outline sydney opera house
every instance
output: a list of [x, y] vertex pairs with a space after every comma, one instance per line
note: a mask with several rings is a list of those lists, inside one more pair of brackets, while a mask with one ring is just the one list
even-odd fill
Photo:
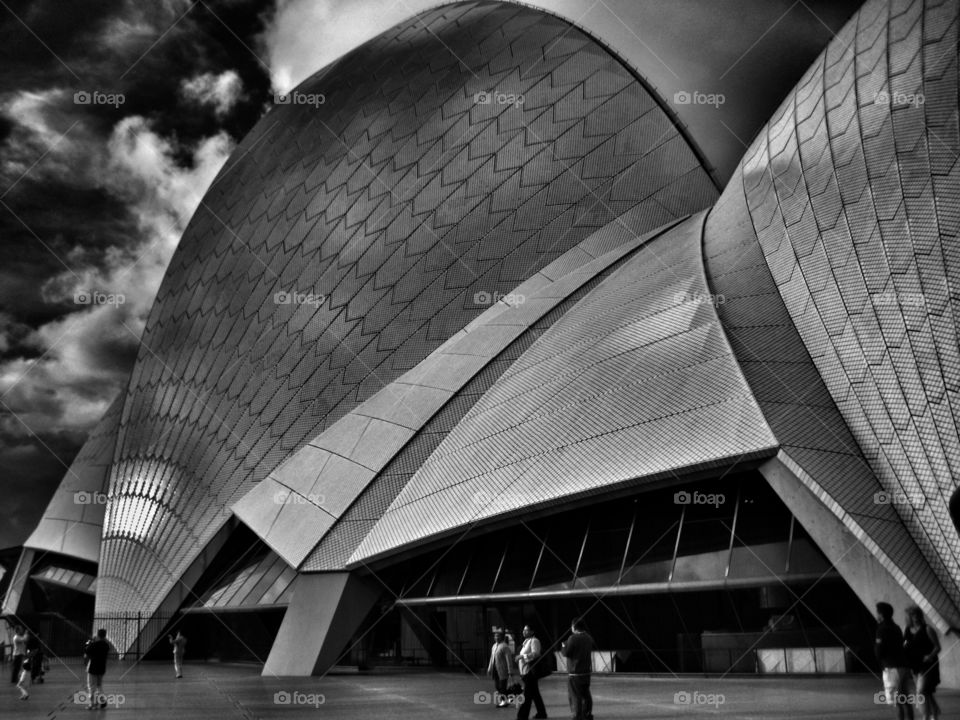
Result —
[[[550, 638], [583, 613], [610, 670], [653, 672], [854, 672], [872, 668], [873, 604], [919, 605], [943, 638], [960, 626], [960, 537], [949, 510], [960, 476], [960, 125], [958, 121], [958, 2], [871, 0], [851, 11], [756, 124], [755, 137], [708, 133], [696, 106], [708, 88], [656, 89], [637, 32], [580, 22], [577, 14], [488, 0], [437, 4], [356, 48], [281, 98], [237, 147], [190, 221], [155, 299], [130, 379], [72, 465], [10, 575], [3, 608], [7, 616], [49, 613], [104, 623], [120, 651], [146, 653], [171, 627], [185, 628], [194, 655], [259, 658], [270, 675], [311, 675], [337, 664], [485, 664], [490, 626], [535, 621]], [[960, 663], [949, 639], [941, 658], [945, 685], [960, 685]], [[743, 159], [718, 170], [719, 145]]]

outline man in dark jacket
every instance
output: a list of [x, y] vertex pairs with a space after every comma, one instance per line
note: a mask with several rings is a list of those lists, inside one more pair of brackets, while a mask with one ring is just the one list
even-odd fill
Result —
[[84, 656], [87, 660], [87, 673], [89, 709], [93, 709], [99, 703], [100, 708], [105, 708], [107, 704], [102, 685], [106, 667], [110, 646], [106, 639], [106, 630], [101, 628], [97, 631], [97, 636], [87, 643], [84, 650]]
[[27, 644], [28, 655], [30, 659], [30, 666], [31, 684], [44, 683], [43, 673], [44, 675], [43, 666], [44, 657], [42, 640], [37, 633], [33, 633], [30, 638]]
[[876, 633], [875, 652], [879, 664], [882, 669], [886, 704], [896, 706], [898, 720], [913, 720], [913, 707], [907, 698], [914, 694], [912, 673], [907, 664], [902, 631], [893, 620], [893, 607], [887, 602], [877, 602], [876, 607], [878, 624]]
[[573, 720], [593, 720], [592, 709], [592, 698], [590, 690], [590, 681], [592, 670], [592, 655], [595, 646], [592, 637], [585, 631], [582, 619], [578, 618], [571, 623], [572, 636], [562, 645], [562, 654], [567, 658], [568, 670], [568, 696]]

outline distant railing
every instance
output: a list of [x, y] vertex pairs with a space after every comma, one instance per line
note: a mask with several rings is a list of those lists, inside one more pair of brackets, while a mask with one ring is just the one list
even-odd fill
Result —
[[[101, 627], [107, 630], [107, 640], [112, 644], [110, 657], [114, 660], [138, 661], [153, 648], [140, 641], [142, 637], [158, 637], [173, 617], [157, 615], [146, 617], [140, 613], [98, 615], [85, 620], [75, 620], [56, 613], [38, 613], [18, 616], [14, 621], [21, 624], [40, 639], [44, 654], [49, 658], [62, 660], [66, 665], [73, 659], [82, 659], [85, 645]], [[5, 653], [4, 662], [8, 659], [9, 649]]]

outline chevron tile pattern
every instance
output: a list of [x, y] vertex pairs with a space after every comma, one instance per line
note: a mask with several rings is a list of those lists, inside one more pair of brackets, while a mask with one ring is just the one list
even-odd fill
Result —
[[[396, 548], [431, 539], [478, 522], [610, 490], [621, 484], [642, 482], [776, 453], [776, 442], [757, 405], [724, 336], [701, 270], [702, 215], [697, 215], [646, 244], [553, 325], [504, 372], [422, 464], [350, 558], [351, 563], [367, 562]], [[679, 438], [696, 438], [698, 442], [675, 442]]]
[[845, 523], [850, 532], [865, 542], [874, 541], [884, 556], [877, 559], [892, 573], [903, 573], [922, 597], [917, 603], [942, 612], [953, 605], [893, 505], [884, 501], [886, 492], [848, 428], [791, 319], [767, 265], [752, 224], [739, 170], [709, 215], [704, 235], [705, 268], [712, 293], [725, 299], [716, 308], [745, 377], [784, 453], [812, 479], [809, 489]]
[[69, 468], [46, 509], [37, 527], [25, 543], [25, 547], [54, 552], [97, 563], [100, 555], [100, 545], [108, 487], [110, 464], [113, 458], [122, 406], [122, 394], [109, 407], [101, 420], [93, 430]]
[[[750, 148], [743, 163], [742, 181], [750, 216], [765, 260], [792, 321], [864, 457], [955, 606], [960, 604], [960, 540], [947, 512], [948, 502], [960, 473], [960, 351], [957, 322], [960, 312], [960, 133], [958, 129], [958, 3], [870, 0], [829, 46]], [[836, 498], [851, 512], [880, 517], [853, 486]], [[900, 558], [910, 570], [919, 566], [907, 548]], [[883, 523], [872, 527], [882, 537]]]
[[718, 195], [707, 173], [675, 125], [643, 84], [590, 38], [560, 19], [522, 7], [470, 1], [427, 12], [381, 35], [310, 78], [262, 118], [224, 167], [189, 224], [156, 299], [123, 407], [110, 483], [111, 500], [104, 526], [96, 612], [156, 608], [229, 515], [229, 507], [294, 452], [425, 357], [487, 308], [482, 299], [505, 293], [628, 209], [640, 206], [646, 231], [709, 205]]
[[[455, 365], [456, 372], [445, 374], [443, 364], [426, 362], [416, 368], [409, 379], [405, 376], [388, 388], [405, 401], [424, 389], [438, 384], [438, 379], [451, 374], [453, 386], [444, 404], [416, 426], [416, 436], [397, 453], [377, 467], [378, 474], [328, 533], [317, 537], [319, 543], [300, 566], [302, 571], [342, 570], [353, 552], [426, 459], [500, 376], [552, 325], [640, 247], [670, 227], [637, 236], [633, 229], [643, 221], [641, 206], [601, 229], [517, 288], [512, 295], [524, 301], [515, 306], [494, 308], [483, 314], [431, 356], [450, 365], [457, 357], [482, 360], [482, 367], [472, 378]], [[498, 338], [485, 331], [510, 330]]]

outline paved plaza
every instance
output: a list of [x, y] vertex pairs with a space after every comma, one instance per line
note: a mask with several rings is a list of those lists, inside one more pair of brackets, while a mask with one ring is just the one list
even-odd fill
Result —
[[[261, 678], [259, 668], [210, 664], [187, 665], [184, 679], [176, 680], [168, 664], [148, 663], [131, 667], [111, 666], [104, 686], [111, 704], [106, 710], [90, 712], [75, 700], [81, 688], [79, 662], [68, 666], [54, 665], [46, 683], [33, 687], [30, 700], [19, 702], [16, 688], [8, 682], [0, 700], [0, 716], [6, 720], [109, 716], [112, 720], [166, 718], [181, 720], [217, 720], [229, 718], [320, 718], [388, 720], [414, 718], [472, 719], [516, 717], [512, 709], [498, 710], [489, 702], [489, 681], [464, 673], [380, 669], [369, 673], [335, 672], [321, 678]], [[762, 720], [781, 718], [839, 718], [863, 720], [891, 717], [887, 709], [873, 703], [879, 683], [868, 676], [776, 679], [770, 678], [654, 678], [622, 675], [594, 678], [595, 717], [601, 720], [697, 716]], [[567, 718], [565, 677], [553, 676], [544, 682], [543, 693], [550, 717]], [[940, 691], [944, 717], [952, 717], [960, 704], [959, 691]]]

